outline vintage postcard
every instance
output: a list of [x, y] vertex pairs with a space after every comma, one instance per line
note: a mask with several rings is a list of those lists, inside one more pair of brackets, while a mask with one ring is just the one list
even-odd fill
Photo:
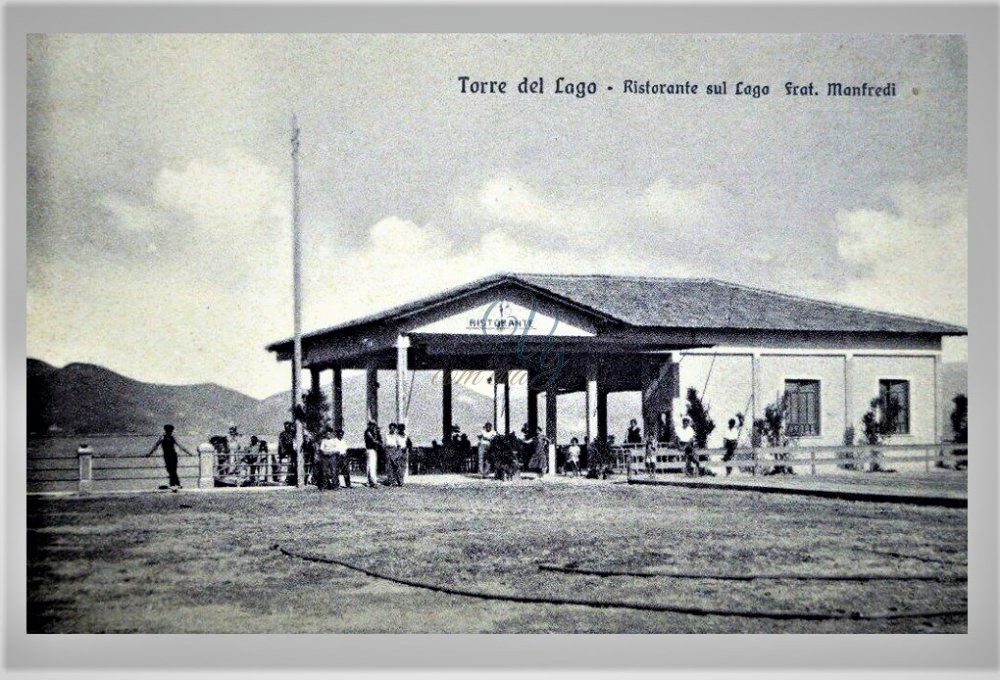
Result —
[[27, 633], [968, 633], [968, 313], [967, 40], [953, 34], [212, 34], [50, 33], [27, 40]]

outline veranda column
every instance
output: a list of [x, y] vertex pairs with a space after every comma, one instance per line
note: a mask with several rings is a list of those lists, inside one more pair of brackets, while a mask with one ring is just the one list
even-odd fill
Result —
[[495, 370], [494, 370], [492, 379], [493, 387], [493, 419], [492, 424], [494, 431], [499, 431], [499, 420], [501, 408], [500, 402], [499, 381], [500, 372]]
[[314, 395], [320, 391], [320, 369], [317, 367], [310, 367], [310, 375], [311, 379], [310, 388]]
[[597, 392], [596, 416], [597, 422], [597, 437], [599, 442], [606, 442], [608, 437], [607, 408], [607, 402], [608, 392], [599, 385]]
[[[396, 390], [395, 423], [400, 424], [405, 424], [408, 405], [406, 401], [409, 395], [408, 384], [409, 377], [408, 372], [408, 352], [410, 345], [409, 337], [401, 334], [397, 338]], [[404, 453], [402, 461], [402, 479], [405, 483], [408, 475], [409, 459], [408, 453]]]
[[442, 369], [442, 445], [447, 447], [451, 439], [452, 423], [452, 372], [450, 368]]
[[588, 448], [594, 440], [598, 433], [597, 423], [598, 397], [597, 373], [595, 367], [589, 366], [587, 370], [586, 389], [586, 443]]
[[653, 406], [657, 383], [654, 377], [654, 367], [650, 364], [644, 364], [642, 371], [641, 410], [642, 428], [643, 440], [653, 437], [654, 441], [658, 441], [658, 434], [657, 430], [658, 420], [658, 416]]
[[404, 335], [399, 335], [396, 342], [397, 356], [396, 369], [395, 420], [396, 424], [403, 423], [405, 412], [406, 387], [408, 368], [408, 350], [410, 346], [410, 339]]
[[546, 398], [546, 437], [549, 443], [547, 474], [555, 474], [556, 470], [557, 419], [557, 393], [554, 385], [549, 385], [545, 392]]
[[379, 421], [378, 398], [378, 393], [379, 385], [378, 380], [377, 363], [373, 358], [369, 362], [366, 368], [366, 411], [368, 420], [377, 422]]
[[529, 370], [526, 375], [527, 379], [527, 422], [529, 435], [534, 436], [537, 430], [538, 422], [538, 392], [531, 387], [532, 379], [536, 376]]
[[344, 425], [343, 414], [342, 370], [338, 367], [335, 367], [332, 371], [331, 405], [332, 419], [334, 429], [343, 429]]
[[504, 434], [510, 434], [510, 371], [503, 372], [503, 396], [504, 400], [503, 404], [504, 420]]

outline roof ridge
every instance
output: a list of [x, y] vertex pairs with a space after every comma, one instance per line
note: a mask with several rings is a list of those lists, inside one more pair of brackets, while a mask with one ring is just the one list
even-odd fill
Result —
[[826, 305], [835, 308], [872, 314], [890, 318], [942, 325], [968, 330], [956, 324], [918, 316], [901, 314], [879, 310], [827, 300], [814, 298], [763, 288], [715, 278], [706, 279], [717, 284], [765, 294], [787, 298], [794, 300]]
[[605, 274], [594, 273], [584, 274], [578, 274], [572, 273], [568, 274], [548, 273], [526, 272], [505, 272], [506, 275], [517, 277], [562, 278], [584, 279], [611, 278], [618, 280], [634, 280], [647, 281], [651, 280], [666, 281], [709, 282], [715, 280], [707, 277], [658, 276], [656, 275], [626, 275], [605, 273]]

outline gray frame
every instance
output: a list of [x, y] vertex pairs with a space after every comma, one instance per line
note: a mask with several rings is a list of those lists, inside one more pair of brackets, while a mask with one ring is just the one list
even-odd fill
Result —
[[[991, 429], [997, 410], [997, 179], [997, 8], [993, 6], [799, 6], [701, 5], [697, 7], [623, 6], [380, 6], [164, 6], [53, 5], [33, 7], [9, 4], [4, 13], [6, 80], [6, 228], [4, 232], [5, 292], [6, 450], [16, 454], [25, 442], [25, 105], [25, 35], [30, 32], [146, 32], [153, 31], [294, 32], [327, 30], [334, 32], [774, 32], [965, 33], [969, 47], [969, 148], [970, 226], [969, 290], [974, 314], [970, 314], [970, 411], [972, 447], [989, 452], [997, 439]], [[782, 641], [746, 636], [647, 639], [639, 635], [603, 636], [601, 640], [577, 636], [462, 636], [460, 644], [449, 636], [306, 636], [273, 638], [271, 645], [249, 636], [30, 636], [25, 634], [25, 541], [24, 468], [17, 455], [6, 456], [5, 666], [17, 669], [152, 669], [167, 649], [185, 649], [185, 659], [170, 669], [322, 668], [314, 653], [318, 642], [343, 661], [336, 667], [401, 668], [613, 668], [738, 669], [789, 668], [889, 669], [997, 668], [997, 458], [983, 455], [969, 481], [969, 634], [951, 636], [830, 636]], [[272, 651], [278, 643], [285, 651], [279, 659]], [[223, 639], [227, 655], [216, 653]], [[390, 643], [396, 654], [384, 653]]]

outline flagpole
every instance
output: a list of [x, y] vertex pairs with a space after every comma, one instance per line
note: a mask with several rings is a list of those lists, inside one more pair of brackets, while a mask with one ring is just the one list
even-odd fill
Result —
[[305, 475], [303, 449], [303, 425], [296, 416], [299, 407], [302, 402], [301, 376], [302, 368], [301, 317], [301, 233], [299, 215], [299, 172], [298, 168], [299, 154], [299, 130], [295, 113], [292, 117], [292, 133], [291, 140], [293, 200], [292, 205], [292, 249], [293, 271], [293, 341], [292, 414], [295, 425], [296, 473], [296, 483], [299, 488], [305, 487]]

